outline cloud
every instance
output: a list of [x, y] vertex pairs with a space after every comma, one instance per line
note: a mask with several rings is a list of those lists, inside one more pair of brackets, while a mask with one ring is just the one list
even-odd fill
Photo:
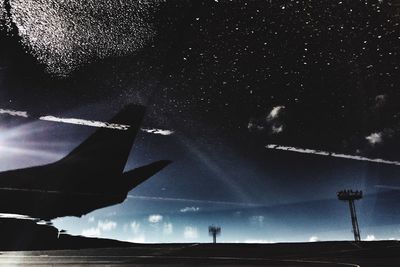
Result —
[[375, 98], [375, 108], [379, 108], [382, 107], [386, 104], [387, 96], [383, 94], [379, 95], [378, 94]]
[[301, 148], [295, 147], [286, 146], [282, 146], [274, 144], [269, 144], [265, 146], [267, 149], [280, 150], [294, 152], [301, 153], [318, 155], [323, 156], [327, 156], [340, 158], [371, 162], [387, 164], [400, 166], [400, 162], [396, 161], [392, 161], [380, 159], [378, 158], [374, 159], [360, 156], [341, 154], [330, 152], [318, 150]]
[[165, 135], [165, 136], [174, 134], [174, 131], [170, 130], [163, 129], [151, 128], [152, 129], [148, 128], [141, 128], [142, 131], [148, 133], [156, 134], [161, 135]]
[[376, 145], [382, 144], [386, 141], [390, 140], [391, 139], [395, 136], [398, 131], [398, 128], [397, 130], [390, 128], [384, 128], [383, 130], [371, 133], [367, 136], [365, 138], [372, 147], [373, 147]]
[[283, 130], [283, 125], [272, 125], [272, 129], [271, 127], [272, 133], [277, 134], [282, 132]]
[[257, 119], [251, 118], [247, 126], [248, 130], [251, 131], [263, 131], [265, 128], [265, 122], [259, 119]]
[[99, 220], [98, 223], [98, 228], [102, 231], [110, 231], [116, 228], [117, 227], [117, 223], [113, 221], [108, 221], [110, 220], [103, 221]]
[[366, 137], [364, 138], [370, 143], [368, 144], [374, 145], [382, 143], [383, 139], [382, 137], [383, 137], [381, 132], [374, 132], [376, 133], [372, 133]]
[[[84, 236], [93, 237], [98, 237], [102, 235], [102, 232], [105, 232], [110, 231], [116, 228], [117, 227], [117, 223], [113, 221], [107, 220], [105, 221], [99, 220], [97, 224], [97, 227], [92, 227], [88, 229], [84, 229], [81, 234]], [[88, 219], [90, 220], [92, 217]]]
[[282, 117], [283, 111], [285, 108], [285, 106], [275, 106], [277, 107], [273, 107], [266, 117], [264, 116], [260, 118], [250, 118], [247, 127], [250, 132], [263, 132], [266, 130], [271, 134], [277, 134], [281, 133], [284, 129], [284, 122]]
[[253, 224], [255, 224], [261, 227], [262, 226], [263, 226], [265, 218], [265, 217], [261, 215], [258, 215], [250, 217], [250, 222]]
[[158, 223], [162, 221], [163, 220], [163, 216], [158, 214], [152, 214], [154, 215], [150, 215], [148, 218], [148, 221], [151, 223]]
[[112, 217], [117, 215], [117, 212], [116, 211], [113, 211], [109, 212], [105, 215], [108, 217]]
[[130, 126], [128, 125], [111, 123], [98, 121], [88, 120], [73, 118], [64, 118], [52, 116], [43, 116], [38, 118], [41, 120], [55, 122], [60, 122], [70, 124], [74, 124], [88, 126], [94, 127], [107, 128], [121, 130], [128, 130]]
[[267, 120], [270, 121], [275, 119], [278, 118], [281, 113], [284, 108], [285, 110], [285, 106], [276, 106], [275, 108], [274, 106], [267, 117]]
[[81, 235], [89, 237], [100, 237], [101, 235], [101, 230], [97, 227], [93, 227], [91, 228], [82, 230], [82, 231]]
[[315, 242], [319, 241], [319, 238], [316, 236], [312, 236], [309, 238], [309, 242]]
[[173, 232], [173, 224], [171, 223], [164, 223], [163, 230], [163, 234], [168, 235], [172, 234]]
[[0, 114], [7, 114], [13, 116], [25, 117], [26, 118], [28, 117], [28, 113], [25, 111], [10, 110], [6, 109], [0, 109]]
[[198, 231], [196, 227], [186, 226], [184, 229], [184, 238], [187, 239], [194, 239], [198, 238]]
[[260, 207], [264, 205], [260, 204], [253, 203], [239, 202], [220, 201], [216, 200], [202, 200], [196, 199], [176, 198], [160, 197], [150, 196], [146, 196], [128, 195], [128, 198], [136, 199], [149, 200], [166, 201], [187, 202], [191, 202], [197, 204], [208, 204], [221, 205], [225, 205], [241, 207]]
[[[128, 130], [130, 127], [130, 125], [118, 124], [106, 122], [91, 120], [82, 119], [76, 118], [65, 118], [48, 115], [44, 116], [37, 117], [40, 120], [47, 121], [64, 123], [69, 124], [81, 125], [93, 127], [106, 128], [120, 130]], [[148, 133], [162, 135], [166, 136], [174, 134], [174, 131], [166, 129], [150, 128], [141, 128], [142, 131]], [[7, 114], [13, 116], [17, 116], [27, 118], [32, 117], [25, 111], [21, 111], [6, 109], [0, 109], [0, 114]]]
[[130, 225], [132, 232], [136, 234], [139, 232], [140, 228], [140, 223], [135, 221], [133, 221]]
[[184, 213], [187, 212], [196, 212], [200, 210], [200, 208], [198, 207], [186, 207], [181, 209], [180, 208], [180, 212]]
[[375, 236], [371, 234], [372, 235], [367, 235], [367, 238], [366, 236], [365, 241], [372, 241], [376, 240]]

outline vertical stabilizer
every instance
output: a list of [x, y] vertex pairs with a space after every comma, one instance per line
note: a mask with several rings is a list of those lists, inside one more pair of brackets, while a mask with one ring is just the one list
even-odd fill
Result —
[[102, 128], [98, 130], [65, 157], [57, 163], [68, 165], [74, 165], [73, 168], [78, 168], [84, 171], [89, 171], [96, 168], [96, 172], [107, 175], [120, 174], [122, 173], [126, 163], [134, 141], [145, 113], [145, 107], [131, 104], [127, 106], [123, 109], [107, 123], [128, 125], [128, 128], [118, 129]]

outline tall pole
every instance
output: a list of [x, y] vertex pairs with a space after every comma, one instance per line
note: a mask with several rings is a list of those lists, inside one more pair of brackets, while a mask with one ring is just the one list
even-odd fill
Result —
[[355, 241], [361, 241], [359, 229], [358, 223], [355, 206], [354, 201], [355, 200], [351, 200], [347, 201], [349, 202], [350, 211], [351, 215], [351, 219], [353, 228], [353, 232]]
[[357, 200], [362, 199], [363, 194], [362, 191], [344, 190], [337, 193], [338, 199], [344, 201], [348, 201], [350, 210], [352, 226], [353, 229], [354, 239], [356, 242], [361, 241], [360, 233], [357, 216], [356, 214], [356, 210], [354, 201]]

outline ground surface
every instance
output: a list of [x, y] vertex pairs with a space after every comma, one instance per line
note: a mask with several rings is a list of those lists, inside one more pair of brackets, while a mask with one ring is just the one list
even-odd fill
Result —
[[400, 243], [396, 241], [381, 241], [379, 242], [363, 242], [359, 243], [349, 242], [328, 242], [285, 244], [265, 244], [261, 245], [251, 244], [191, 244], [137, 245], [127, 248], [107, 248], [72, 250], [0, 252], [0, 266], [125, 266], [255, 266], [343, 266], [360, 266], [365, 267], [400, 266]]

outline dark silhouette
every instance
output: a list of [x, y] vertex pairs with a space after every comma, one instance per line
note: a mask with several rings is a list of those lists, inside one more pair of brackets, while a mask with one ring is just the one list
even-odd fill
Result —
[[72, 249], [91, 248], [114, 247], [125, 247], [132, 246], [132, 243], [114, 240], [98, 238], [91, 238], [80, 236], [74, 236], [67, 234], [65, 230], [58, 231], [54, 226], [52, 226], [45, 224], [37, 224], [37, 221], [33, 220], [25, 219], [2, 218], [0, 221], [0, 250], [37, 250]]
[[216, 243], [216, 236], [219, 235], [220, 235], [221, 231], [221, 227], [212, 225], [213, 226], [209, 226], [209, 234], [212, 235], [213, 239], [213, 243]]
[[123, 202], [126, 198], [129, 191], [168, 165], [171, 161], [163, 160], [152, 163], [127, 172], [123, 172], [128, 157], [146, 109], [142, 106], [129, 105], [117, 114], [109, 123], [117, 124], [130, 125], [126, 130], [103, 128], [98, 130], [80, 145], [61, 160], [47, 165], [9, 171], [0, 173], [0, 213], [22, 214], [48, 221], [53, 218], [65, 216], [81, 216], [99, 208], [105, 207]]
[[354, 200], [358, 200], [362, 198], [363, 194], [362, 191], [344, 190], [337, 193], [338, 199], [344, 201], [348, 201], [349, 203], [350, 210], [352, 223], [354, 236], [355, 241], [361, 241], [360, 233], [359, 228], [356, 212], [354, 201]]

